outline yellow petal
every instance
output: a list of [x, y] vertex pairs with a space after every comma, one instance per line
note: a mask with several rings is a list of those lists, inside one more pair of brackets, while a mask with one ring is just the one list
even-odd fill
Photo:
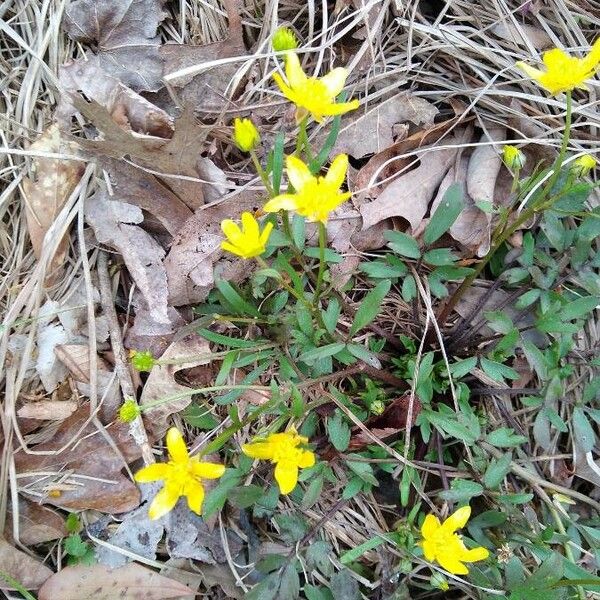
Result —
[[442, 568], [453, 574], [460, 575], [465, 575], [469, 573], [468, 569], [456, 556], [451, 550], [445, 550], [442, 552], [437, 552], [436, 559]]
[[242, 236], [242, 232], [239, 226], [233, 221], [229, 219], [226, 219], [221, 222], [221, 228], [226, 237], [230, 240], [234, 242]]
[[310, 171], [308, 166], [301, 160], [295, 156], [291, 155], [286, 158], [286, 167], [288, 178], [295, 190], [299, 191], [310, 182], [316, 179], [314, 175]]
[[225, 466], [221, 464], [212, 463], [208, 462], [198, 462], [194, 461], [192, 465], [192, 471], [194, 475], [202, 479], [215, 479], [220, 477], [224, 474], [225, 470]]
[[490, 553], [485, 547], [477, 547], [472, 549], [461, 552], [460, 556], [460, 560], [466, 562], [475, 562], [487, 559]]
[[192, 512], [201, 515], [202, 511], [202, 506], [205, 494], [203, 486], [197, 481], [192, 478], [185, 483], [184, 494], [187, 499], [188, 506]]
[[432, 514], [428, 514], [425, 518], [422, 525], [421, 530], [422, 537], [426, 539], [434, 535], [437, 530], [441, 527], [441, 523], [437, 516]]
[[460, 508], [447, 518], [442, 525], [442, 527], [445, 531], [449, 533], [453, 533], [459, 529], [463, 528], [467, 522], [471, 513], [471, 509], [468, 505]]
[[264, 229], [261, 234], [259, 239], [261, 247], [262, 246], [266, 246], [270, 236], [270, 234], [273, 228], [273, 223], [270, 222], [265, 225]]
[[524, 71], [527, 76], [537, 81], [544, 75], [544, 72], [529, 65], [521, 61], [518, 61], [515, 66]]
[[322, 112], [325, 115], [332, 116], [344, 114], [347, 112], [357, 109], [360, 105], [359, 100], [351, 100], [353, 101], [342, 103], [333, 103], [329, 104], [325, 107], [323, 107]]
[[151, 504], [148, 514], [151, 520], [159, 519], [173, 509], [180, 495], [180, 490], [179, 486], [167, 482], [165, 486], [158, 492]]
[[266, 212], [277, 212], [280, 210], [295, 210], [297, 207], [297, 196], [294, 194], [282, 194], [277, 196], [270, 200], [264, 205], [263, 210]]
[[339, 67], [334, 69], [321, 78], [320, 80], [325, 86], [329, 94], [332, 99], [338, 96], [344, 87], [348, 74], [347, 69]]
[[252, 458], [266, 460], [271, 459], [273, 455], [273, 447], [271, 443], [267, 442], [251, 442], [251, 443], [242, 445], [242, 452], [248, 456]]
[[340, 154], [335, 157], [331, 164], [327, 174], [324, 179], [336, 188], [339, 189], [345, 180], [348, 166], [348, 156], [345, 154]]
[[423, 549], [425, 559], [430, 562], [434, 562], [436, 557], [436, 551], [437, 545], [433, 542], [425, 540], [420, 543]]
[[172, 467], [166, 463], [155, 463], [142, 468], [134, 476], [135, 481], [139, 483], [146, 483], [166, 479], [171, 471]]
[[286, 77], [289, 85], [292, 89], [301, 87], [306, 82], [307, 78], [301, 66], [298, 56], [295, 53], [291, 52], [285, 56], [285, 67]]
[[186, 445], [181, 433], [177, 428], [173, 427], [168, 430], [166, 441], [169, 454], [172, 460], [177, 463], [186, 462], [188, 461], [189, 457]]
[[258, 239], [260, 234], [259, 231], [259, 226], [257, 221], [253, 215], [249, 212], [243, 212], [241, 217], [243, 229], [243, 231], [245, 234], [253, 239]]
[[312, 451], [308, 450], [303, 450], [300, 457], [298, 464], [299, 468], [308, 468], [312, 467], [315, 463], [315, 455]]
[[293, 90], [287, 85], [283, 79], [278, 73], [274, 73], [273, 78], [283, 94], [287, 98], [293, 102], [295, 97]]
[[553, 48], [543, 54], [542, 60], [544, 64], [549, 70], [566, 65], [572, 60], [570, 56], [562, 50], [558, 48]]
[[221, 248], [224, 250], [232, 253], [239, 256], [244, 257], [244, 253], [239, 247], [235, 246], [228, 242], [224, 241], [222, 242], [221, 243]]
[[274, 472], [274, 476], [279, 486], [281, 494], [288, 495], [296, 486], [298, 477], [298, 466], [295, 464], [288, 461], [281, 461], [276, 464]]

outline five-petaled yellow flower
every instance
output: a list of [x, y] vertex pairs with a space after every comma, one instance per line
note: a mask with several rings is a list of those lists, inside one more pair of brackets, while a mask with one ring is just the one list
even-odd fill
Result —
[[173, 427], [167, 433], [166, 442], [170, 460], [165, 463], [157, 463], [146, 466], [135, 474], [135, 480], [140, 483], [146, 483], [155, 481], [164, 480], [164, 486], [157, 494], [151, 504], [148, 515], [152, 519], [158, 519], [172, 510], [180, 497], [185, 495], [190, 510], [200, 515], [204, 498], [204, 489], [201, 482], [202, 479], [215, 479], [221, 477], [225, 470], [225, 465], [207, 462], [201, 462], [197, 456], [190, 457], [187, 450], [182, 434], [177, 428]]
[[271, 434], [262, 440], [256, 440], [242, 446], [242, 451], [248, 456], [256, 459], [269, 460], [275, 464], [274, 476], [282, 494], [289, 494], [297, 484], [299, 468], [305, 468], [312, 467], [315, 463], [315, 454], [310, 450], [302, 447], [308, 443], [308, 438], [300, 435], [293, 428], [286, 432]]
[[517, 62], [516, 65], [530, 77], [536, 81], [553, 95], [579, 88], [586, 89], [585, 81], [593, 77], [600, 63], [600, 37], [594, 44], [589, 53], [583, 58], [572, 57], [561, 49], [555, 48], [544, 53], [542, 60], [546, 69], [543, 71], [532, 67], [522, 62]]
[[442, 524], [436, 515], [430, 514], [426, 516], [421, 529], [423, 539], [419, 543], [423, 549], [425, 559], [431, 562], [437, 561], [443, 569], [451, 573], [459, 575], [468, 574], [469, 570], [464, 563], [481, 561], [489, 557], [489, 551], [483, 547], [477, 547], [473, 549], [466, 549], [461, 537], [455, 532], [465, 526], [472, 512], [469, 506], [464, 506], [448, 517]]
[[276, 212], [280, 210], [293, 210], [312, 221], [326, 222], [330, 213], [350, 197], [352, 193], [346, 192], [341, 192], [340, 188], [345, 181], [348, 164], [348, 156], [342, 153], [334, 159], [327, 173], [324, 177], [313, 175], [306, 164], [296, 156], [288, 156], [286, 162], [286, 169], [289, 180], [296, 192], [281, 194], [268, 201], [264, 207], [264, 212]]
[[344, 68], [339, 67], [332, 70], [321, 78], [309, 77], [303, 71], [297, 55], [290, 51], [285, 58], [285, 66], [286, 82], [277, 72], [273, 76], [283, 95], [297, 106], [296, 118], [299, 122], [310, 112], [316, 121], [322, 122], [324, 116], [339, 115], [358, 108], [359, 104], [358, 100], [353, 100], [349, 102], [336, 103], [335, 99], [343, 89], [349, 72]]
[[245, 259], [253, 258], [264, 253], [273, 225], [272, 223], [267, 223], [261, 233], [258, 222], [252, 214], [248, 212], [244, 212], [241, 217], [242, 223], [241, 229], [233, 220], [226, 219], [221, 222], [221, 228], [228, 240], [221, 243], [221, 248]]
[[252, 121], [246, 118], [241, 119], [236, 117], [234, 120], [234, 140], [239, 149], [245, 152], [249, 152], [255, 148], [260, 141], [260, 136], [258, 131]]

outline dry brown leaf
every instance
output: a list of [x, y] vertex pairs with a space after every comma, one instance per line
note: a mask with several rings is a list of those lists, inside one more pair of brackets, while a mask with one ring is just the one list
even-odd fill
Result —
[[[58, 452], [64, 445], [71, 443], [89, 417], [90, 403], [86, 403], [61, 424], [51, 440], [34, 446], [33, 450], [41, 454], [28, 454], [21, 450], [15, 452], [15, 464], [22, 492], [41, 495], [44, 502], [70, 509], [93, 509], [113, 514], [126, 512], [139, 506], [139, 489], [121, 473], [124, 466], [122, 457], [115, 453], [112, 447], [92, 423], [84, 427], [77, 441], [62, 452]], [[133, 441], [129, 433], [129, 425], [115, 419], [104, 431], [111, 437], [127, 462], [131, 462], [141, 456], [141, 450]], [[60, 495], [46, 493], [61, 478]], [[56, 472], [56, 477], [39, 477], [38, 472]]]
[[[47, 579], [53, 575], [53, 571], [41, 563], [32, 558], [27, 554], [18, 550], [4, 540], [0, 538], [0, 567], [2, 571], [17, 581], [25, 588], [29, 590], [37, 590]], [[0, 589], [5, 590], [10, 590], [15, 589], [0, 577]]]
[[[181, 393], [188, 392], [190, 388], [180, 384], [175, 380], [175, 376], [178, 371], [201, 365], [206, 365], [206, 370], [211, 371], [210, 358], [211, 351], [207, 341], [196, 334], [191, 334], [172, 343], [161, 357], [161, 362], [170, 361], [182, 361], [175, 364], [158, 364], [154, 366], [149, 375], [141, 395], [140, 402], [141, 406], [157, 403], [166, 398]], [[172, 414], [181, 411], [187, 407], [191, 401], [191, 394], [148, 408], [143, 412], [144, 422], [149, 435], [157, 439], [162, 438], [168, 426], [167, 419]]]
[[[19, 497], [18, 506], [18, 534], [20, 542], [27, 546], [31, 546], [61, 538], [68, 535], [64, 518], [57, 512], [49, 508], [30, 501], [24, 498]], [[9, 506], [7, 514], [7, 522], [5, 528], [5, 537], [11, 541], [13, 536], [12, 525], [12, 520], [15, 516], [11, 506]]]
[[164, 265], [167, 273], [169, 290], [169, 303], [174, 306], [181, 306], [204, 300], [214, 284], [215, 277], [234, 282], [248, 275], [248, 267], [245, 261], [228, 256], [223, 256], [220, 246], [223, 236], [220, 227], [221, 220], [225, 218], [235, 219], [245, 210], [253, 211], [260, 204], [254, 194], [239, 194], [220, 203], [197, 211], [185, 224], [174, 240], [170, 250], [164, 261]]
[[[77, 184], [83, 172], [84, 162], [72, 160], [48, 158], [39, 156], [32, 159], [32, 178], [23, 178], [23, 189], [27, 226], [36, 258], [40, 260], [45, 235]], [[28, 148], [32, 153], [41, 152], [70, 155], [76, 154], [76, 145], [61, 138], [58, 125], [53, 124]], [[67, 247], [66, 236], [60, 243], [47, 269], [47, 283], [51, 284], [61, 273]]]
[[72, 138], [82, 147], [93, 153], [118, 159], [126, 157], [134, 163], [147, 168], [161, 175], [157, 175], [189, 208], [194, 209], [204, 204], [203, 185], [199, 180], [198, 161], [209, 129], [198, 124], [191, 108], [186, 109], [175, 122], [173, 135], [168, 139], [139, 135], [126, 130], [117, 124], [107, 109], [95, 101], [86, 102], [80, 95], [72, 95], [72, 101], [75, 108], [103, 134], [103, 139], [88, 140], [81, 138]]
[[[362, 229], [364, 230], [390, 217], [401, 217], [407, 221], [413, 231], [417, 228], [426, 214], [433, 195], [455, 159], [458, 152], [457, 148], [447, 148], [437, 149], [433, 148], [420, 156], [419, 165], [391, 182], [375, 200], [360, 207], [363, 223]], [[460, 142], [458, 138], [446, 138], [446, 144], [450, 145]]]
[[[402, 93], [382, 102], [366, 112], [360, 110], [349, 113], [342, 118], [340, 131], [330, 155], [346, 153], [358, 159], [370, 154], [386, 149], [394, 143], [393, 128], [395, 124], [409, 121], [417, 125], [422, 125], [426, 128], [430, 128], [438, 111], [434, 106], [425, 100], [406, 93]], [[327, 134], [320, 135], [322, 144]]]
[[158, 26], [166, 15], [163, 11], [164, 0], [131, 0], [124, 2], [117, 0], [74, 0], [67, 8], [63, 23], [64, 28], [71, 38], [81, 43], [93, 45], [97, 52], [88, 55], [87, 60], [136, 91], [154, 91], [162, 87], [162, 60], [159, 54], [160, 39], [157, 35]]
[[521, 23], [518, 25], [508, 21], [501, 21], [490, 29], [498, 37], [509, 42], [522, 46], [526, 46], [530, 45], [539, 50], [553, 46], [553, 41], [543, 29], [526, 24]]
[[147, 568], [135, 563], [131, 563], [122, 567], [112, 570], [101, 565], [85, 566], [81, 565], [65, 567], [49, 579], [39, 591], [38, 600], [117, 600], [161, 600], [177, 598], [183, 595], [194, 593], [190, 588], [172, 579], [167, 578]]
[[78, 112], [71, 103], [71, 94], [81, 91], [89, 98], [93, 98], [107, 109], [115, 121], [126, 129], [131, 129], [136, 132], [164, 138], [171, 138], [173, 131], [173, 119], [165, 111], [138, 94], [102, 69], [96, 60], [75, 60], [61, 67], [59, 73], [59, 81], [64, 91], [69, 93], [62, 93], [56, 113], [57, 119], [65, 131], [70, 130], [70, 118]]
[[117, 249], [121, 254], [130, 274], [140, 290], [155, 321], [159, 323], [170, 324], [167, 308], [168, 302], [167, 277], [162, 261], [165, 255], [164, 251], [154, 239], [136, 224], [142, 222], [143, 218], [142, 210], [132, 205], [111, 199], [105, 191], [99, 190], [88, 200], [86, 208], [86, 220], [92, 227], [98, 241]]
[[22, 418], [42, 420], [63, 420], [69, 417], [78, 407], [77, 402], [72, 400], [39, 400], [41, 401], [27, 403], [17, 411], [17, 415]]

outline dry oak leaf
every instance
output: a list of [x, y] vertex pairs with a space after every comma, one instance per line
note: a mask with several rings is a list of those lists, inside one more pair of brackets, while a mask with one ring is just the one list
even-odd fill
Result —
[[[161, 401], [178, 394], [189, 392], [190, 388], [180, 384], [175, 380], [175, 376], [178, 371], [201, 365], [205, 366], [207, 372], [211, 372], [211, 352], [208, 342], [196, 334], [190, 334], [173, 342], [161, 357], [161, 363], [154, 366], [150, 372], [140, 399], [140, 406], [155, 404], [152, 408], [145, 409], [143, 413], [144, 422], [149, 436], [155, 439], [162, 438], [168, 427], [168, 418], [171, 414], [179, 412], [186, 408], [191, 402], [191, 393], [175, 399], [161, 403]], [[176, 364], [166, 364], [168, 361], [177, 361]]]
[[[360, 210], [363, 220], [363, 231], [389, 217], [400, 217], [406, 220], [413, 231], [417, 229], [426, 214], [433, 195], [444, 178], [448, 170], [456, 159], [458, 149], [453, 147], [439, 149], [433, 148], [420, 155], [418, 166], [393, 180], [374, 201], [361, 205]], [[450, 146], [458, 142], [458, 138], [452, 137], [446, 139], [445, 143]]]
[[162, 263], [165, 253], [161, 246], [150, 235], [136, 224], [143, 222], [143, 214], [140, 208], [109, 197], [107, 191], [99, 190], [89, 199], [86, 208], [86, 219], [93, 229], [98, 241], [114, 248], [120, 252], [131, 276], [140, 290], [155, 321], [159, 323], [171, 324], [168, 314], [168, 299], [167, 276]]
[[135, 91], [155, 91], [162, 87], [162, 73], [163, 67], [159, 52], [160, 39], [157, 35], [158, 26], [165, 16], [163, 9], [164, 0], [129, 0], [125, 2], [121, 0], [74, 0], [66, 10], [63, 25], [69, 36], [76, 41], [93, 45], [97, 52], [88, 56], [87, 60], [93, 63]]
[[[47, 579], [53, 575], [53, 571], [27, 554], [16, 549], [6, 541], [0, 538], [0, 569], [5, 573], [17, 581], [25, 588], [31, 590], [37, 590]], [[10, 590], [15, 589], [0, 577], [0, 589], [5, 590]]]
[[[57, 512], [48, 507], [40, 505], [19, 496], [18, 505], [18, 531], [19, 541], [27, 547], [68, 536], [68, 532], [65, 525], [65, 519]], [[15, 513], [12, 509], [12, 505], [9, 505], [7, 513], [7, 521], [5, 527], [5, 537], [11, 542], [13, 533], [12, 528], [13, 525], [12, 520], [16, 517]]]
[[41, 400], [36, 402], [30, 402], [24, 405], [17, 411], [17, 415], [21, 418], [35, 419], [40, 420], [63, 420], [69, 417], [78, 407], [77, 402], [72, 400]]
[[[125, 460], [128, 464], [141, 456], [141, 450], [132, 440], [129, 431], [129, 425], [115, 420], [105, 428], [105, 433], [111, 438], [121, 455], [117, 453], [92, 422], [85, 425], [90, 415], [90, 404], [86, 403], [67, 419], [61, 423], [51, 440], [38, 444], [31, 448], [40, 454], [29, 454], [20, 449], [14, 453], [15, 465], [23, 491], [28, 490], [35, 494], [44, 496], [44, 502], [64, 508], [76, 510], [93, 509], [112, 514], [127, 512], [138, 506], [140, 495], [137, 486], [121, 473]], [[47, 494], [47, 490], [60, 478], [62, 490], [58, 496]], [[57, 473], [54, 477], [48, 476], [40, 477], [39, 472]], [[68, 443], [67, 449], [59, 452]]]
[[162, 600], [178, 598], [185, 595], [194, 594], [190, 588], [174, 580], [163, 576], [134, 562], [113, 570], [101, 565], [84, 566], [80, 565], [66, 567], [48, 579], [38, 593], [38, 600]]
[[[38, 156], [32, 160], [32, 177], [23, 179], [23, 190], [27, 225], [35, 256], [39, 260], [42, 255], [45, 235], [79, 181], [84, 169], [84, 162]], [[77, 146], [71, 142], [62, 139], [57, 125], [53, 124], [44, 131], [40, 137], [28, 148], [31, 153], [43, 152], [73, 156], [77, 154]], [[47, 283], [51, 284], [62, 270], [68, 243], [66, 235], [60, 242], [47, 270], [48, 275]]]
[[200, 157], [209, 128], [199, 124], [190, 108], [185, 109], [175, 121], [173, 134], [169, 139], [140, 135], [122, 128], [113, 118], [109, 111], [96, 101], [87, 102], [79, 95], [72, 95], [71, 100], [76, 109], [102, 134], [102, 139], [72, 138], [83, 148], [92, 153], [118, 159], [126, 158], [135, 164], [153, 171], [159, 179], [191, 209], [198, 208], [204, 204], [203, 181], [198, 165]]
[[[411, 122], [415, 125], [422, 125], [427, 128], [431, 127], [438, 112], [437, 108], [425, 100], [405, 93], [391, 97], [363, 113], [364, 109], [348, 113], [342, 117], [340, 131], [330, 154], [334, 156], [341, 153], [346, 153], [358, 159], [370, 154], [379, 152], [394, 144], [393, 126], [398, 123]], [[327, 134], [321, 134], [323, 143]]]

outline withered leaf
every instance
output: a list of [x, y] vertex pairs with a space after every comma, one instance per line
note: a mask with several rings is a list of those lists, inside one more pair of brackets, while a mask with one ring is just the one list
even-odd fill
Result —
[[[61, 538], [67, 535], [64, 518], [57, 512], [48, 507], [39, 505], [24, 498], [19, 497], [18, 506], [18, 533], [20, 542], [25, 545], [30, 546]], [[16, 515], [9, 504], [7, 515], [7, 522], [5, 528], [5, 537], [12, 541], [12, 520]]]
[[[80, 179], [84, 168], [84, 162], [72, 160], [49, 158], [40, 156], [32, 158], [32, 176], [23, 180], [23, 187], [25, 210], [27, 225], [35, 256], [39, 260], [42, 254], [44, 237]], [[32, 152], [43, 152], [70, 155], [77, 155], [77, 148], [75, 144], [62, 138], [57, 124], [53, 124], [47, 129], [42, 134], [28, 149]], [[47, 283], [51, 284], [61, 273], [67, 247], [67, 237], [61, 240], [56, 252], [47, 269]]]
[[154, 91], [162, 87], [162, 62], [158, 49], [160, 42], [157, 32], [158, 26], [165, 16], [163, 9], [164, 0], [131, 0], [124, 2], [117, 0], [74, 0], [65, 11], [64, 27], [69, 36], [76, 41], [96, 46], [97, 53], [87, 57], [88, 61], [94, 62], [102, 69], [136, 91]]
[[[113, 514], [125, 512], [139, 506], [139, 489], [120, 472], [124, 467], [123, 458], [116, 453], [105, 438], [92, 423], [85, 424], [89, 417], [90, 403], [86, 403], [61, 424], [51, 440], [34, 446], [34, 450], [41, 454], [28, 454], [19, 449], [14, 455], [21, 491], [43, 496], [43, 502], [70, 509], [93, 509]], [[105, 428], [105, 432], [114, 442], [126, 461], [131, 462], [141, 456], [141, 451], [131, 438], [128, 425], [116, 420]], [[60, 493], [56, 495], [46, 493], [60, 479]], [[51, 472], [57, 475], [40, 477], [38, 472]], [[58, 452], [65, 444], [70, 444], [66, 450]], [[78, 434], [78, 441], [71, 443]]]
[[25, 404], [17, 411], [17, 415], [22, 418], [45, 420], [63, 420], [69, 417], [77, 408], [77, 402], [72, 400], [42, 400], [35, 402], [30, 402]]
[[138, 207], [116, 200], [111, 200], [106, 191], [100, 190], [88, 200], [86, 208], [86, 220], [92, 227], [98, 241], [117, 249], [121, 254], [130, 274], [139, 288], [155, 321], [161, 323], [170, 324], [167, 308], [168, 302], [167, 279], [162, 262], [165, 255], [164, 251], [152, 236], [136, 225], [143, 220], [143, 213]]
[[[17, 581], [25, 588], [31, 590], [37, 590], [47, 579], [53, 575], [53, 571], [41, 563], [32, 558], [27, 554], [18, 550], [4, 540], [0, 538], [0, 563], [2, 571]], [[15, 589], [2, 578], [0, 578], [0, 589], [6, 590]]]
[[38, 596], [39, 600], [81, 600], [91, 598], [96, 600], [162, 600], [174, 598], [193, 593], [190, 588], [174, 580], [163, 576], [147, 568], [135, 563], [131, 563], [113, 570], [101, 565], [85, 566], [81, 565], [65, 567], [49, 579], [39, 591]]

